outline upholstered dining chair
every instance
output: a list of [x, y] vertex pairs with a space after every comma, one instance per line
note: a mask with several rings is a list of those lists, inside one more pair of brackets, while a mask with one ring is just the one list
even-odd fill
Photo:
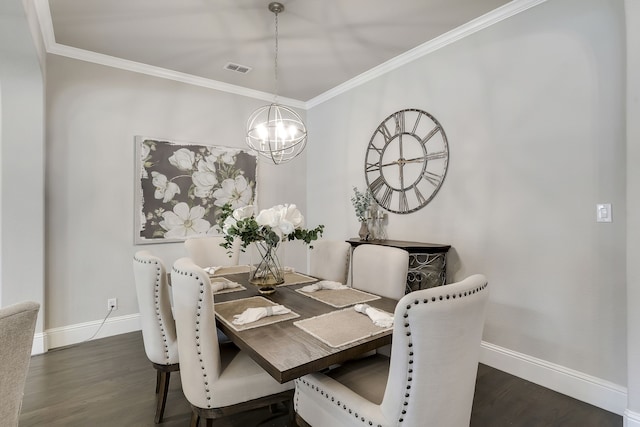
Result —
[[36, 321], [40, 306], [38, 303], [29, 301], [16, 304], [0, 309], [0, 424], [9, 427], [17, 427], [23, 398], [26, 378], [30, 360]]
[[192, 259], [195, 264], [203, 268], [217, 266], [227, 266], [238, 265], [240, 249], [240, 240], [236, 238], [230, 251], [219, 245], [225, 242], [224, 236], [208, 236], [210, 237], [192, 238], [185, 240], [184, 244], [188, 257]]
[[309, 252], [309, 257], [310, 265], [309, 274], [320, 279], [338, 282], [343, 284], [347, 284], [348, 278], [350, 253], [351, 251], [351, 245], [344, 241], [340, 241], [323, 239], [313, 242], [313, 247]]
[[165, 266], [161, 259], [155, 256], [148, 251], [144, 250], [136, 253], [133, 259], [133, 269], [142, 329], [143, 341], [146, 354], [156, 371], [156, 404], [155, 423], [160, 423], [163, 418], [170, 381], [171, 372], [179, 371], [179, 362], [177, 341]]
[[346, 426], [465, 427], [469, 425], [473, 400], [488, 291], [487, 281], [483, 275], [473, 275], [457, 283], [412, 292], [402, 298], [395, 308], [391, 359], [377, 355], [349, 362], [325, 374], [318, 373], [310, 374], [295, 380], [296, 386], [295, 404], [296, 420], [300, 426]]
[[407, 251], [397, 248], [371, 244], [364, 244], [356, 247], [353, 252], [352, 269], [352, 287], [361, 290], [371, 292], [378, 295], [398, 300], [405, 294], [409, 260], [409, 255]]
[[171, 273], [172, 289], [179, 350], [181, 365], [181, 379], [183, 391], [192, 408], [191, 426], [196, 427], [201, 419], [206, 419], [206, 426], [212, 426], [213, 419], [256, 408], [270, 406], [284, 401], [293, 417], [292, 401], [294, 384], [291, 382], [280, 384], [250, 358], [248, 354], [234, 346], [219, 346], [216, 330], [214, 301], [207, 273], [188, 258], [181, 258], [175, 262]]

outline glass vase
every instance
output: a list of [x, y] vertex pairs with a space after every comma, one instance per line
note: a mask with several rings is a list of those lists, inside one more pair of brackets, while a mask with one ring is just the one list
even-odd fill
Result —
[[360, 240], [365, 240], [363, 241], [369, 240], [369, 230], [366, 219], [365, 221], [360, 222], [360, 229], [358, 233]]
[[275, 292], [275, 286], [284, 283], [284, 271], [281, 264], [282, 254], [282, 245], [279, 241], [277, 245], [272, 245], [264, 241], [253, 242], [251, 253], [251, 266], [249, 282], [259, 287], [259, 291], [263, 294], [269, 294]]

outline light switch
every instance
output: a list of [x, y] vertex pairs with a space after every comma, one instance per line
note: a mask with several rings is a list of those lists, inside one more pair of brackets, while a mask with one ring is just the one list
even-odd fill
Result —
[[597, 222], [612, 222], [611, 203], [606, 203], [608, 204], [597, 204]]

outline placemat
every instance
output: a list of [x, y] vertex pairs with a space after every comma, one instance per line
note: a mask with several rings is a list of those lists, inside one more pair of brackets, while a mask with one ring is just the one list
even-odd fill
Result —
[[236, 265], [234, 266], [229, 266], [223, 267], [218, 270], [213, 274], [208, 276], [213, 277], [223, 276], [225, 275], [243, 273], [249, 272], [250, 266], [248, 265]]
[[318, 279], [313, 277], [307, 276], [300, 273], [292, 272], [290, 273], [284, 273], [284, 278], [285, 282], [277, 286], [286, 286], [298, 284], [307, 283], [318, 281]]
[[375, 325], [367, 315], [357, 312], [352, 308], [348, 308], [335, 311], [307, 319], [297, 321], [293, 324], [333, 348], [344, 346], [368, 337], [383, 333], [392, 329], [392, 327], [386, 328], [382, 328]]
[[[240, 286], [233, 288], [229, 288], [223, 289], [212, 293], [215, 295], [223, 294], [245, 290], [247, 289], [244, 286], [240, 284]], [[232, 282], [232, 281], [224, 277], [210, 277], [210, 281], [213, 285], [214, 282]]]
[[232, 323], [235, 315], [243, 313], [248, 308], [275, 306], [277, 304], [261, 296], [255, 296], [253, 297], [225, 302], [215, 303], [216, 317], [237, 331], [241, 331], [279, 322], [299, 317], [299, 315], [293, 311], [283, 315], [268, 316], [251, 323], [242, 325], [236, 325]]
[[379, 296], [355, 289], [350, 288], [346, 289], [329, 290], [324, 289], [313, 292], [305, 292], [298, 288], [296, 291], [301, 294], [329, 305], [336, 308], [341, 308], [378, 299], [380, 299]]

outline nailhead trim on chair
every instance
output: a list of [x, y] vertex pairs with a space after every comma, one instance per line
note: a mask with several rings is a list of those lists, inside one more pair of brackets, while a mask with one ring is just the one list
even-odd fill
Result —
[[165, 365], [170, 365], [169, 358], [170, 360], [169, 350], [165, 330], [165, 326], [161, 317], [160, 312], [160, 302], [159, 298], [161, 282], [161, 270], [160, 263], [156, 260], [148, 260], [140, 259], [134, 256], [135, 261], [145, 264], [155, 264], [157, 273], [156, 278], [154, 292], [154, 298], [156, 310], [156, 317], [163, 337], [165, 358], [166, 360]]
[[[202, 350], [200, 346], [200, 320], [202, 309], [202, 304], [203, 300], [202, 295], [204, 292], [204, 284], [202, 281], [198, 281], [200, 295], [198, 299], [196, 314], [195, 328], [196, 336], [195, 334], [197, 352], [201, 366], [201, 369], [203, 377], [203, 384], [205, 388], [205, 394], [207, 401], [207, 408], [212, 408], [211, 404], [212, 396], [211, 396], [208, 382], [208, 378], [202, 357]], [[176, 270], [175, 267], [171, 269], [181, 275], [186, 275], [193, 277], [197, 280], [199, 278], [194, 277], [193, 273]]]
[[[403, 325], [406, 329], [406, 336], [411, 337], [411, 326], [408, 319], [409, 316], [408, 311], [415, 305], [431, 303], [451, 299], [461, 298], [472, 295], [486, 288], [487, 282], [485, 284], [474, 289], [456, 294], [449, 294], [441, 295], [437, 297], [435, 296], [430, 299], [414, 300], [413, 304], [407, 304], [405, 313], [402, 318], [407, 319]], [[413, 351], [409, 350], [409, 358], [408, 363], [409, 367], [407, 371], [406, 390], [404, 397], [403, 408], [398, 422], [402, 424], [404, 420], [403, 416], [407, 413], [407, 409], [409, 402], [413, 369]], [[303, 384], [320, 393], [329, 400], [329, 393], [311, 384], [303, 378], [295, 379], [296, 385]], [[354, 412], [343, 403], [341, 408], [351, 414]], [[373, 422], [362, 417], [359, 419], [363, 422], [368, 421], [369, 426], [373, 426]], [[342, 402], [336, 401], [332, 395], [330, 400], [336, 403], [339, 408]], [[414, 346], [409, 337], [408, 348], [410, 349]], [[298, 405], [298, 398], [296, 395], [296, 408]], [[358, 418], [358, 414], [354, 413], [355, 418]], [[376, 427], [382, 427], [379, 423]]]

